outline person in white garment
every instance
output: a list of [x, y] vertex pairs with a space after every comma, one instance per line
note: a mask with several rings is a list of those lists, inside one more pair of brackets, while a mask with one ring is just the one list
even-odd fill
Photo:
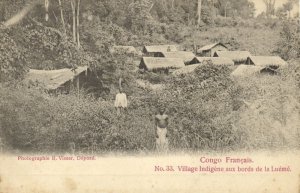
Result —
[[160, 152], [166, 152], [168, 149], [168, 136], [167, 134], [168, 118], [169, 120], [168, 115], [165, 114], [165, 108], [163, 107], [162, 106], [159, 110], [159, 115], [158, 113], [155, 117], [156, 133], [156, 149]]
[[73, 142], [73, 141], [69, 143], [69, 152], [71, 155], [75, 155], [75, 151], [76, 147], [75, 142]]
[[0, 138], [0, 153], [2, 153], [3, 152], [4, 144], [1, 137]]
[[120, 87], [119, 92], [116, 96], [114, 105], [117, 110], [117, 113], [118, 115], [127, 108], [128, 103], [126, 94], [123, 92], [121, 88]]

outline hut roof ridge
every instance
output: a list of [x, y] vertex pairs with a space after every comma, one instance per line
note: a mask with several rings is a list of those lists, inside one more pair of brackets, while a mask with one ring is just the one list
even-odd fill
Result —
[[88, 67], [86, 66], [82, 66], [78, 67], [74, 70], [67, 68], [60, 69], [54, 70], [42, 70], [30, 69], [26, 76], [25, 77], [25, 81], [28, 82], [32, 81], [33, 82], [38, 82], [44, 84], [45, 88], [46, 89], [51, 90], [56, 89], [65, 83], [71, 80], [83, 72], [87, 71]]
[[198, 51], [202, 51], [209, 50], [218, 45], [221, 45], [225, 47], [226, 48], [227, 48], [223, 43], [217, 42], [215, 43], [209, 44], [202, 47], [198, 49]]
[[175, 46], [177, 45], [152, 45], [150, 46], [144, 46], [144, 49], [148, 52], [167, 52], [169, 48], [170, 50], [171, 51], [178, 51], [177, 47]]
[[181, 60], [178, 58], [173, 58], [155, 57], [143, 57], [142, 60], [146, 66], [149, 70], [155, 69], [174, 68], [181, 68], [185, 66], [185, 65], [182, 60]]
[[281, 57], [277, 56], [249, 56], [248, 59], [249, 59], [255, 64], [253, 65], [262, 66], [269, 66], [273, 65], [280, 66], [287, 65], [286, 61], [284, 61]]

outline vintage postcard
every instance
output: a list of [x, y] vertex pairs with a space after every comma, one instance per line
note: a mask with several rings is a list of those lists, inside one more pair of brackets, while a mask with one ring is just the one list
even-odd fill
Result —
[[192, 193], [196, 192], [211, 193], [300, 193], [300, 33], [299, 0], [0, 0], [0, 193], [54, 193], [58, 192], [75, 193], [147, 193], [168, 192]]

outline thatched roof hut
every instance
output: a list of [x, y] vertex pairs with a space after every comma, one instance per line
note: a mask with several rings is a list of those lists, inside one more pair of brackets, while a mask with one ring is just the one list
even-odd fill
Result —
[[258, 66], [248, 65], [239, 65], [231, 74], [231, 76], [236, 77], [245, 77], [250, 76], [255, 74], [259, 74], [260, 70], [264, 69], [263, 68]]
[[201, 64], [205, 61], [211, 61], [212, 63], [212, 64], [216, 65], [220, 65], [233, 66], [234, 64], [234, 63], [230, 58], [222, 57], [196, 57], [189, 63], [192, 64], [196, 64], [201, 63]]
[[152, 46], [144, 46], [142, 50], [142, 52], [146, 55], [151, 56], [149, 55], [153, 56], [156, 56], [156, 54], [164, 52], [171, 52], [178, 51], [177, 46], [175, 45], [154, 45]]
[[223, 43], [217, 42], [219, 43], [214, 43], [207, 45], [204, 46], [198, 49], [197, 48], [197, 53], [210, 52], [208, 51], [214, 50], [215, 47], [216, 49], [215, 51], [229, 50], [228, 49]]
[[208, 57], [212, 57], [216, 51], [227, 51], [228, 49], [224, 44], [220, 43], [214, 43], [212, 44], [206, 45], [198, 49], [197, 50], [197, 55], [199, 56]]
[[174, 71], [173, 72], [172, 74], [177, 76], [179, 75], [191, 73], [198, 67], [202, 65], [203, 64], [191, 64], [193, 65], [188, 65], [182, 68], [178, 69]]
[[198, 49], [198, 51], [206, 51], [211, 49], [217, 46], [221, 46], [227, 48], [224, 44], [220, 43], [214, 43], [212, 44], [206, 45]]
[[239, 65], [231, 74], [232, 77], [247, 77], [260, 74], [270, 74], [272, 75], [277, 73], [274, 69], [264, 66], [245, 65], [244, 65]]
[[229, 58], [236, 64], [245, 64], [247, 60], [247, 58], [251, 56], [250, 52], [246, 51], [217, 51], [214, 53], [214, 57], [224, 57]]
[[177, 58], [182, 59], [184, 63], [188, 63], [195, 57], [194, 53], [186, 51], [172, 51], [170, 52], [162, 52], [162, 57], [169, 58]]
[[47, 90], [53, 90], [57, 89], [62, 86], [69, 81], [71, 81], [76, 78], [83, 73], [87, 73], [88, 68], [89, 67], [86, 66], [82, 67], [78, 67], [78, 68], [74, 70], [66, 68], [57, 70], [40, 70], [30, 69], [30, 70], [25, 77], [25, 83], [37, 83]]
[[134, 56], [138, 54], [137, 49], [136, 51], [135, 47], [131, 46], [113, 46], [110, 50], [110, 51], [112, 54], [117, 53], [123, 53], [127, 54], [134, 55]]
[[281, 66], [283, 66], [287, 65], [287, 64], [283, 59], [278, 56], [251, 56], [247, 58], [247, 63], [248, 65], [263, 66], [267, 66], [277, 68]]
[[181, 68], [185, 66], [185, 65], [181, 59], [176, 58], [172, 58], [154, 57], [143, 57], [138, 68], [150, 71], [156, 70], [175, 69]]

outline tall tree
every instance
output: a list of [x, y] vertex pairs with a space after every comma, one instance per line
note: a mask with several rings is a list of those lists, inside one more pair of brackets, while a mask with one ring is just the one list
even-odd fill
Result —
[[202, 4], [202, 0], [198, 0], [197, 13], [198, 16], [197, 21], [198, 26], [200, 26], [201, 22], [201, 14]]
[[59, 4], [60, 13], [62, 25], [64, 33], [65, 37], [67, 33], [65, 23], [64, 14], [62, 5], [61, 0], [58, 0]]
[[275, 6], [276, 0], [263, 0], [264, 3], [266, 7], [266, 13], [267, 17], [270, 17], [275, 14]]
[[290, 19], [291, 15], [291, 10], [292, 12], [294, 2], [291, 0], [290, 0], [284, 4], [283, 5], [283, 10], [288, 12], [288, 16]]

